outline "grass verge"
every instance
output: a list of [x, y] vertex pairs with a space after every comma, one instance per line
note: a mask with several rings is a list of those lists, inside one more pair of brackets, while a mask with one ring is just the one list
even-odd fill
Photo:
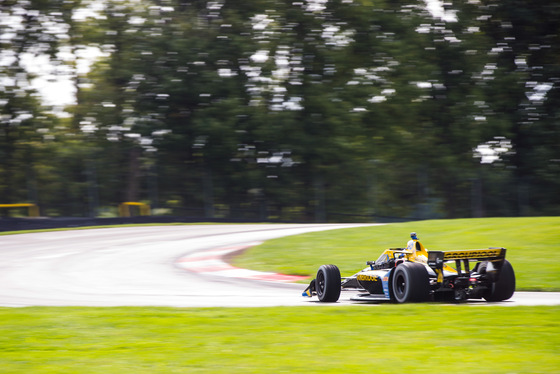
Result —
[[560, 343], [559, 307], [497, 307], [431, 304], [413, 305], [384, 305], [260, 308], [193, 309], [163, 308], [36, 308], [0, 308], [0, 359], [3, 373], [226, 373], [236, 372], [251, 373], [275, 372], [302, 373], [380, 372], [391, 373], [439, 373], [455, 368], [467, 373], [554, 373], [560, 370], [560, 357], [556, 352]]
[[351, 275], [365, 267], [366, 260], [375, 260], [385, 248], [406, 246], [410, 232], [415, 231], [428, 250], [445, 250], [502, 247], [508, 248], [506, 258], [511, 262], [516, 272], [517, 290], [546, 291], [560, 291], [560, 262], [557, 257], [560, 247], [560, 217], [537, 217], [533, 218], [496, 218], [474, 219], [437, 220], [413, 222], [311, 233], [271, 240], [259, 246], [254, 247], [234, 259], [234, 265], [251, 269], [309, 276], [313, 278], [320, 265], [331, 263], [339, 266], [343, 276]]

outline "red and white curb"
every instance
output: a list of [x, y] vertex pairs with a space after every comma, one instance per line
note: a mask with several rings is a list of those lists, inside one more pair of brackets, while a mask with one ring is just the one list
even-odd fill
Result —
[[190, 272], [208, 275], [233, 278], [238, 278], [272, 282], [277, 282], [288, 283], [306, 279], [309, 277], [266, 272], [263, 272], [239, 268], [233, 266], [224, 261], [224, 257], [232, 253], [241, 251], [253, 246], [261, 244], [259, 241], [242, 245], [220, 248], [209, 250], [188, 255], [181, 258], [176, 261], [177, 266]]

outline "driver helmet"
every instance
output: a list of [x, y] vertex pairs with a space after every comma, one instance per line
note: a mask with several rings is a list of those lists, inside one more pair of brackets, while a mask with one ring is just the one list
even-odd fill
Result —
[[411, 232], [410, 237], [412, 238], [410, 239], [417, 240], [418, 240], [416, 232]]

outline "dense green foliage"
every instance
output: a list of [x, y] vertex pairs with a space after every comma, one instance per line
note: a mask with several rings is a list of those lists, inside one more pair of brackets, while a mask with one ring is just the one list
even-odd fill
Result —
[[343, 276], [349, 276], [366, 267], [366, 260], [376, 260], [385, 248], [404, 247], [412, 231], [417, 232], [420, 240], [428, 250], [452, 250], [497, 247], [505, 247], [507, 251], [506, 258], [512, 263], [516, 276], [516, 290], [521, 291], [560, 291], [560, 263], [556, 261], [549, 261], [560, 241], [560, 217], [535, 217], [533, 218], [510, 218], [434, 220], [320, 232], [270, 240], [245, 252], [234, 260], [235, 265], [251, 269], [303, 275], [314, 277], [320, 265], [333, 263], [339, 267]]
[[430, 373], [447, 371], [451, 357], [454, 365], [469, 373], [556, 373], [560, 365], [560, 358], [557, 352], [560, 336], [558, 319], [559, 307], [494, 307], [439, 305], [384, 305], [270, 308], [181, 309], [157, 308], [0, 308], [0, 357], [3, 373], [31, 372], [36, 373], [228, 373], [241, 371], [245, 373], [281, 372], [298, 373], [384, 372], [391, 373]]
[[[5, 0], [0, 6], [0, 203], [34, 202], [49, 216], [116, 215], [116, 206], [125, 200], [150, 203], [155, 213], [260, 220], [270, 219], [314, 221], [370, 220], [374, 217], [425, 218], [537, 215], [560, 214], [560, 70], [560, 4], [553, 1], [490, 0], [446, 2], [446, 14], [441, 17], [427, 12], [424, 1], [293, 1], [267, 0], [235, 1], [123, 0]], [[55, 115], [33, 88], [33, 66], [46, 65], [51, 80], [68, 80], [76, 101]], [[93, 51], [98, 57], [89, 70], [82, 67]]]

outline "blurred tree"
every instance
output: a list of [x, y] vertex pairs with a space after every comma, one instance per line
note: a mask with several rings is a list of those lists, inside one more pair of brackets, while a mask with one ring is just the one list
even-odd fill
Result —
[[[558, 211], [559, 164], [558, 135], [558, 5], [542, 0], [529, 4], [517, 0], [448, 2], [439, 10], [429, 12], [424, 1], [306, 1], [254, 0], [250, 1], [108, 0], [35, 1], [9, 0], [1, 3], [0, 100], [0, 193], [12, 200], [41, 200], [51, 215], [97, 215], [100, 206], [115, 206], [124, 200], [150, 200], [152, 205], [173, 208], [175, 213], [244, 219], [293, 219], [313, 221], [366, 220], [373, 216], [424, 218], [553, 213]], [[71, 79], [76, 102], [66, 108], [68, 118], [47, 115], [32, 87], [29, 60], [47, 61], [55, 79]], [[83, 67], [94, 56], [98, 56], [88, 74]]]
[[[137, 87], [152, 67], [146, 67], [146, 71], [138, 71], [139, 60], [152, 53], [147, 45], [150, 41], [143, 40], [146, 18], [150, 11], [145, 4], [130, 1], [108, 1], [103, 9], [81, 22], [90, 24], [87, 28], [80, 26], [88, 33], [87, 40], [92, 46], [97, 46], [104, 55], [92, 67], [92, 71], [87, 77], [87, 83], [80, 91], [80, 103], [76, 106], [74, 121], [79, 118], [78, 125], [82, 133], [88, 134], [87, 141], [91, 151], [90, 173], [97, 169], [96, 178], [103, 187], [100, 192], [100, 199], [102, 204], [116, 205], [124, 201], [141, 201], [140, 177], [143, 165], [143, 151], [150, 141], [144, 138], [137, 127], [143, 118], [144, 112], [137, 103], [143, 99], [137, 92]], [[82, 77], [77, 78], [82, 81]]]
[[516, 215], [557, 214], [560, 207], [560, 199], [557, 192], [560, 188], [560, 146], [560, 131], [558, 127], [560, 102], [560, 63], [560, 4], [554, 1], [544, 0], [529, 2], [515, 0], [501, 1], [483, 1], [487, 21], [482, 29], [493, 39], [494, 44], [488, 53], [495, 59], [493, 79], [490, 88], [489, 104], [503, 124], [502, 132], [494, 135], [506, 137], [511, 140], [513, 150], [510, 155], [504, 155], [505, 166], [513, 169], [513, 178], [509, 180], [508, 193], [503, 197], [508, 199], [509, 204], [516, 207]]
[[416, 32], [429, 36], [429, 43], [418, 43], [422, 48], [415, 50], [414, 58], [421, 62], [421, 75], [409, 82], [424, 92], [412, 100], [407, 106], [417, 111], [413, 117], [416, 122], [410, 133], [407, 157], [412, 157], [411, 164], [415, 166], [417, 175], [411, 182], [412, 186], [417, 186], [416, 196], [420, 198], [416, 205], [415, 217], [425, 218], [440, 214], [449, 217], [462, 217], [482, 214], [480, 207], [475, 210], [471, 192], [478, 177], [477, 166], [473, 157], [473, 149], [483, 141], [494, 125], [483, 113], [485, 100], [485, 75], [491, 64], [486, 53], [491, 42], [480, 30], [482, 23], [476, 3], [458, 2], [438, 16], [421, 9], [419, 14], [424, 18], [416, 27]]
[[0, 172], [0, 194], [3, 203], [38, 202], [38, 186], [35, 163], [40, 157], [33, 147], [40, 138], [48, 132], [52, 124], [40, 102], [37, 91], [32, 87], [32, 82], [35, 77], [28, 68], [34, 63], [34, 59], [43, 54], [52, 54], [57, 44], [56, 31], [49, 22], [49, 17], [44, 12], [49, 3], [41, 1], [15, 1], [5, 1], [0, 4]]
[[409, 26], [409, 18], [396, 16], [399, 11], [379, 2], [374, 6], [367, 3], [330, 2], [326, 3], [318, 2], [283, 4], [271, 1], [270, 10], [253, 18], [253, 40], [260, 40], [261, 46], [251, 58], [255, 78], [251, 87], [252, 104], [266, 109], [270, 120], [261, 131], [268, 143], [279, 150], [287, 149], [298, 163], [293, 175], [292, 204], [307, 211], [307, 219], [322, 221], [329, 220], [329, 212], [351, 211], [356, 215], [371, 213], [371, 207], [362, 203], [367, 199], [370, 182], [371, 158], [385, 158], [386, 152], [377, 150], [373, 151], [369, 137], [394, 131], [398, 121], [380, 121], [382, 109], [377, 104], [398, 91], [390, 77], [398, 75], [400, 70], [394, 51], [407, 42], [412, 33], [395, 36], [395, 31]]

